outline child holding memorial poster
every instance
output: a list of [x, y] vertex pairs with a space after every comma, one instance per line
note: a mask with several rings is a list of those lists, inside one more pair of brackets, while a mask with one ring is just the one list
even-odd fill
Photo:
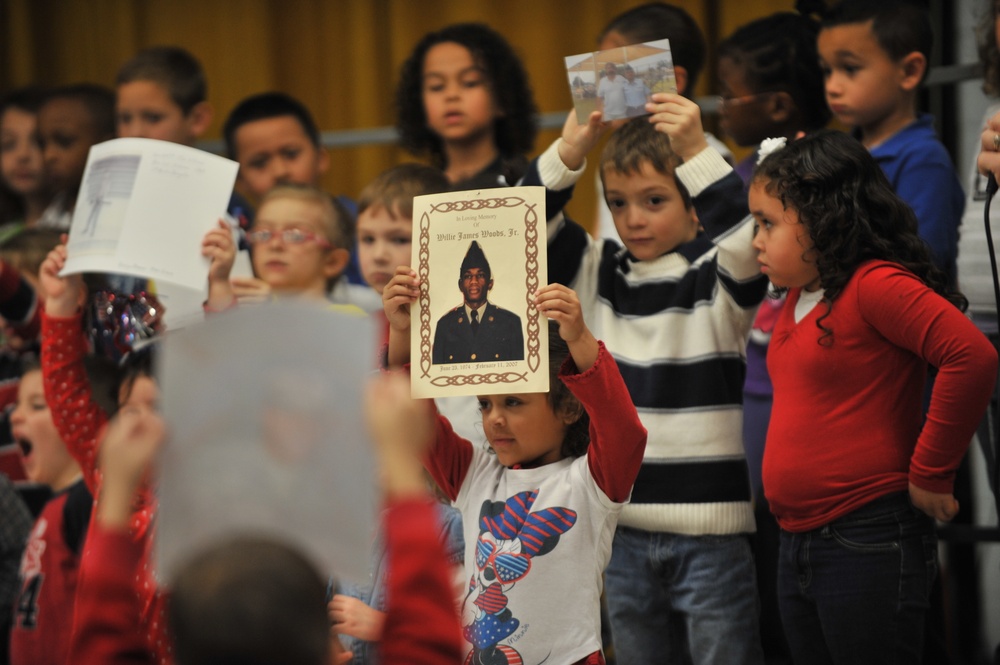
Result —
[[[570, 288], [555, 283], [537, 289], [531, 301], [549, 321], [547, 372], [551, 391], [478, 395], [488, 446], [477, 446], [455, 434], [448, 420], [438, 415], [437, 439], [424, 464], [449, 499], [461, 510], [466, 539], [465, 565], [469, 581], [462, 602], [463, 633], [473, 662], [542, 662], [593, 663], [602, 662], [599, 612], [603, 570], [608, 562], [615, 524], [639, 468], [647, 437], [614, 360], [584, 324], [579, 300]], [[414, 274], [403, 266], [382, 293], [392, 338], [409, 336], [411, 307], [417, 299]], [[495, 387], [479, 386], [479, 391], [495, 392]]]

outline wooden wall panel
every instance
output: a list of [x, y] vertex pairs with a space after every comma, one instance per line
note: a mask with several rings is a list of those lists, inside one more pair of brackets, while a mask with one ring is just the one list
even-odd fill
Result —
[[[538, 107], [544, 113], [568, 110], [570, 103], [562, 56], [594, 49], [599, 31], [613, 16], [642, 2], [633, 0], [294, 0], [0, 0], [0, 89], [31, 83], [61, 84], [86, 80], [111, 85], [118, 67], [140, 47], [170, 43], [186, 47], [203, 61], [209, 81], [209, 97], [216, 115], [205, 139], [218, 138], [224, 116], [242, 97], [265, 90], [278, 89], [300, 98], [314, 113], [323, 131], [381, 127], [394, 122], [393, 93], [400, 64], [424, 33], [458, 21], [484, 21], [503, 33], [522, 57], [530, 75]], [[386, 167], [413, 158], [392, 145], [333, 150], [332, 167], [323, 184], [332, 192], [356, 196], [365, 184]], [[707, 32], [710, 45], [746, 21], [774, 12], [792, 9], [792, 0], [677, 0]], [[594, 167], [599, 155], [596, 151], [569, 207], [572, 215], [588, 226], [594, 216]], [[715, 75], [708, 65], [695, 89], [698, 95], [712, 93]], [[536, 148], [540, 151], [559, 135], [557, 129], [540, 133]]]

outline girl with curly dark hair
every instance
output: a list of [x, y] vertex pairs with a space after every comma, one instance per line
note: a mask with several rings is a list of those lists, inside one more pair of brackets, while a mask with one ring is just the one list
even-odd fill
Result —
[[[764, 455], [763, 481], [768, 501], [781, 529], [778, 583], [780, 611], [794, 662], [920, 662], [929, 591], [937, 570], [934, 519], [950, 521], [959, 509], [953, 494], [955, 472], [984, 411], [996, 377], [997, 355], [991, 344], [962, 313], [965, 298], [951, 290], [918, 234], [914, 213], [894, 192], [875, 160], [861, 144], [844, 133], [822, 130], [772, 151], [775, 144], [761, 146], [762, 158], [750, 184], [749, 205], [758, 226], [754, 244], [763, 273], [789, 293], [771, 339], [767, 362], [774, 386], [774, 402]], [[922, 409], [928, 366], [938, 369], [926, 416]]]
[[456, 190], [513, 185], [523, 176], [529, 164], [525, 156], [532, 148], [537, 131], [537, 110], [524, 66], [508, 42], [496, 31], [480, 23], [463, 23], [449, 26], [424, 36], [404, 63], [396, 92], [397, 122], [401, 145], [416, 155], [429, 156], [433, 164], [443, 171]]

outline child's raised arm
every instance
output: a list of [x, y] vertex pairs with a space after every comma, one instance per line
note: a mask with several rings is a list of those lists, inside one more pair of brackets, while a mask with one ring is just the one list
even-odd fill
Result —
[[142, 602], [135, 588], [135, 580], [142, 570], [143, 543], [131, 536], [128, 530], [137, 490], [164, 438], [164, 425], [158, 414], [149, 412], [139, 413], [122, 411], [111, 423], [102, 446], [101, 465], [104, 480], [98, 497], [93, 529], [88, 536], [86, 553], [81, 563], [69, 662], [119, 664], [150, 664], [157, 662], [147, 648], [146, 630], [141, 618], [144, 612]]
[[230, 281], [230, 274], [236, 257], [236, 246], [233, 240], [231, 229], [225, 221], [220, 219], [216, 228], [209, 230], [203, 238], [201, 250], [202, 255], [210, 259], [208, 278], [208, 298], [205, 304], [206, 310], [219, 311], [229, 308], [235, 301], [236, 297]]
[[666, 134], [670, 138], [671, 149], [686, 162], [708, 147], [702, 124], [700, 107], [693, 101], [680, 95], [667, 93], [657, 93], [652, 96], [652, 101], [646, 104], [646, 110], [653, 114], [648, 118], [657, 130]]
[[408, 266], [398, 266], [395, 274], [385, 287], [382, 295], [384, 312], [389, 324], [389, 339], [387, 361], [388, 367], [399, 367], [410, 361], [410, 340], [411, 308], [419, 296], [419, 288], [420, 282], [415, 271]]
[[560, 337], [567, 342], [570, 353], [579, 372], [583, 373], [590, 369], [596, 361], [600, 349], [597, 341], [583, 320], [582, 309], [576, 292], [568, 287], [560, 284], [550, 284], [536, 290], [534, 302], [541, 313], [558, 324]]
[[100, 450], [99, 456], [103, 482], [97, 500], [96, 520], [106, 528], [125, 529], [133, 513], [135, 495], [157, 453], [165, 440], [165, 425], [160, 415], [153, 411], [122, 409], [110, 422]]
[[647, 436], [614, 359], [599, 343], [584, 323], [580, 303], [575, 291], [563, 285], [551, 284], [539, 289], [535, 295], [535, 304], [545, 316], [558, 323], [560, 337], [566, 341], [571, 356], [576, 366], [577, 373], [568, 372], [565, 366], [560, 373], [560, 378], [579, 400], [590, 417], [590, 444], [588, 450], [588, 465], [597, 485], [612, 501], [621, 502], [627, 500], [642, 462]]
[[365, 403], [368, 429], [371, 435], [378, 461], [380, 480], [386, 497], [390, 499], [412, 497], [430, 497], [423, 473], [422, 457], [435, 437], [435, 418], [427, 400], [415, 400], [411, 397], [409, 375], [405, 373], [384, 374], [371, 380], [367, 388]]
[[385, 514], [386, 554], [389, 569], [386, 592], [388, 599], [381, 638], [382, 656], [385, 662], [432, 663], [461, 662], [460, 627], [452, 596], [450, 577], [444, 550], [437, 533], [434, 503], [430, 498], [422, 471], [421, 456], [434, 438], [435, 420], [427, 402], [411, 400], [409, 381], [407, 374], [386, 374], [376, 378], [369, 384], [366, 396], [367, 421], [379, 461], [380, 479], [390, 505]]
[[86, 289], [81, 274], [68, 275], [64, 277], [59, 276], [59, 272], [64, 268], [68, 256], [66, 245], [67, 236], [63, 234], [62, 242], [51, 251], [41, 265], [40, 270], [40, 282], [46, 293], [46, 312], [48, 316], [60, 318], [70, 317], [78, 312], [81, 308], [86, 295]]
[[88, 489], [92, 495], [97, 496], [97, 440], [106, 422], [106, 415], [93, 399], [90, 385], [84, 366], [84, 357], [88, 349], [81, 328], [82, 306], [86, 296], [86, 288], [80, 274], [59, 277], [59, 273], [65, 265], [68, 253], [65, 244], [60, 244], [50, 252], [40, 268], [40, 281], [46, 292], [46, 309], [42, 317], [41, 364], [46, 400], [50, 407], [56, 428], [71, 454], [81, 466]]

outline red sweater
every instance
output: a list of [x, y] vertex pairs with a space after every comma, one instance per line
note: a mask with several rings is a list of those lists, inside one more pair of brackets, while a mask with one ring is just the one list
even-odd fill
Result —
[[19, 579], [21, 590], [15, 605], [10, 640], [10, 657], [12, 663], [30, 665], [67, 662], [76, 593], [79, 579], [80, 546], [90, 513], [91, 498], [82, 482], [78, 481], [57, 494], [45, 505], [32, 530], [21, 560]]
[[[386, 511], [385, 524], [387, 555], [391, 563], [387, 584], [388, 601], [381, 648], [383, 662], [417, 665], [456, 665], [461, 662], [460, 630], [450, 584], [450, 574], [442, 546], [437, 536], [435, 505], [427, 499], [394, 502]], [[69, 662], [85, 665], [151, 664], [140, 622], [138, 599], [133, 590], [132, 577], [139, 570], [143, 549], [129, 534], [96, 526], [90, 536], [93, 555], [84, 561], [77, 599], [77, 611]]]
[[[858, 268], [821, 324], [833, 331], [832, 344], [818, 343], [823, 333], [816, 322], [827, 310], [821, 301], [797, 324], [793, 314], [801, 290], [791, 290], [771, 338], [767, 363], [774, 387], [774, 401], [765, 450], [762, 481], [772, 510], [783, 530], [802, 532], [820, 527], [886, 494], [907, 490], [909, 482], [930, 492], [951, 493], [955, 471], [984, 412], [996, 377], [997, 355], [989, 341], [959, 310], [928, 288], [911, 273], [894, 264], [872, 260]], [[939, 368], [927, 416], [922, 425], [922, 403], [928, 364]]]
[[[42, 314], [42, 370], [46, 399], [51, 409], [54, 423], [67, 448], [80, 465], [88, 488], [94, 497], [99, 496], [100, 476], [97, 466], [98, 443], [103, 436], [108, 417], [94, 401], [83, 362], [87, 347], [79, 315], [67, 318], [56, 318]], [[133, 576], [133, 587], [138, 597], [142, 625], [147, 627], [149, 648], [156, 654], [156, 662], [162, 665], [170, 663], [170, 650], [166, 632], [165, 604], [150, 570], [150, 562], [152, 545], [151, 526], [154, 509], [152, 495], [146, 490], [137, 502], [130, 525], [130, 534], [142, 551], [141, 563]], [[88, 533], [80, 567], [85, 568], [88, 558], [99, 556], [92, 551], [92, 533]]]

